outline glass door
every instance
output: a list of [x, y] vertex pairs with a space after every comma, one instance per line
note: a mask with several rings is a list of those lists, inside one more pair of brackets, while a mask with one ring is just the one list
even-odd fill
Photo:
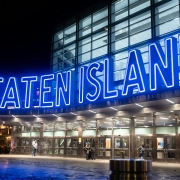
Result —
[[114, 140], [114, 158], [129, 158], [129, 137], [115, 137]]
[[144, 159], [152, 159], [152, 137], [146, 136], [136, 136], [135, 139], [135, 156], [136, 158], [140, 158], [140, 151], [139, 147], [143, 145], [145, 150], [144, 153]]
[[66, 139], [66, 156], [77, 156], [78, 154], [78, 138], [77, 137], [71, 138], [72, 137]]
[[112, 144], [111, 137], [99, 137], [101, 138], [97, 138], [97, 146], [96, 150], [97, 154], [96, 152], [97, 157], [103, 159], [101, 158], [110, 159], [112, 156], [112, 151], [111, 153]]
[[54, 152], [55, 156], [56, 155], [64, 156], [64, 149], [65, 145], [64, 147], [65, 141], [65, 139], [63, 138], [57, 138], [56, 140], [55, 138]]
[[163, 161], [168, 162], [175, 162], [176, 157], [175, 144], [175, 138], [174, 136], [170, 136], [166, 137], [159, 136], [157, 137], [156, 138], [156, 149], [155, 147], [156, 153], [156, 160], [158, 161], [165, 162]]

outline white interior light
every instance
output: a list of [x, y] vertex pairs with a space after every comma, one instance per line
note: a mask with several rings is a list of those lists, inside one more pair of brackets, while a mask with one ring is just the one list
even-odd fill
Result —
[[109, 108], [117, 111], [118, 111], [118, 109], [111, 107]]
[[78, 115], [72, 112], [70, 112], [70, 114], [76, 115]]
[[60, 117], [55, 114], [51, 114], [54, 116], [58, 117]]
[[89, 112], [96, 113], [95, 111], [89, 110], [88, 109]]
[[139, 104], [136, 103], [134, 104], [140, 107], [145, 107]]
[[174, 104], [174, 102], [168, 99], [165, 100], [169, 102], [173, 104]]
[[13, 114], [12, 117], [16, 118]]
[[36, 114], [35, 116], [34, 114], [33, 116], [37, 118]]

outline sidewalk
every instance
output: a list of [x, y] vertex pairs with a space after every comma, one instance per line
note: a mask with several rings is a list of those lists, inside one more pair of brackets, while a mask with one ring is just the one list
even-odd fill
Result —
[[[75, 180], [82, 179], [92, 179], [101, 180], [109, 179], [109, 160], [104, 160], [100, 159], [94, 160], [85, 160], [85, 158], [70, 158], [62, 157], [42, 156], [20, 155], [10, 155], [0, 154], [0, 165], [1, 169], [0, 180], [3, 179], [43, 179], [43, 180], [50, 179], [77, 179]], [[180, 164], [176, 163], [152, 162], [152, 180], [163, 180], [167, 179], [180, 180]]]

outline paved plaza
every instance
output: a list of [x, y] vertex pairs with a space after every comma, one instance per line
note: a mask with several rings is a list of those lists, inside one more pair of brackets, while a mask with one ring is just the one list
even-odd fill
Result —
[[[90, 179], [101, 180], [109, 179], [109, 160], [89, 160], [73, 158], [48, 157], [46, 156], [35, 156], [35, 157], [28, 155], [0, 155], [0, 179], [6, 180], [15, 179], [19, 180], [22, 179], [31, 179], [35, 180], [41, 179], [46, 180], [57, 179], [61, 180], [68, 179], [74, 179], [78, 180], [85, 179]], [[163, 180], [167, 179], [170, 180], [180, 180], [180, 164], [174, 163], [161, 163], [153, 162], [152, 176], [152, 180]]]

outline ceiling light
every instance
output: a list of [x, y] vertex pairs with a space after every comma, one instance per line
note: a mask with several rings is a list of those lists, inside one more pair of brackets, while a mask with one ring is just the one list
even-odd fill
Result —
[[175, 111], [171, 111], [169, 112], [173, 112]]
[[78, 115], [72, 112], [70, 112], [70, 114], [76, 115]]
[[88, 109], [89, 112], [96, 113], [95, 111], [89, 110]]
[[60, 117], [55, 114], [51, 114], [54, 116], [58, 117]]
[[167, 119], [169, 118], [161, 117], [159, 118], [162, 119]]
[[35, 116], [34, 114], [33, 116], [37, 118], [36, 114]]
[[12, 117], [16, 118], [13, 114]]
[[136, 103], [134, 104], [140, 107], [145, 107], [139, 104]]
[[173, 104], [174, 104], [174, 102], [168, 99], [165, 100], [169, 102]]
[[118, 111], [118, 109], [111, 107], [110, 108], [117, 111]]

